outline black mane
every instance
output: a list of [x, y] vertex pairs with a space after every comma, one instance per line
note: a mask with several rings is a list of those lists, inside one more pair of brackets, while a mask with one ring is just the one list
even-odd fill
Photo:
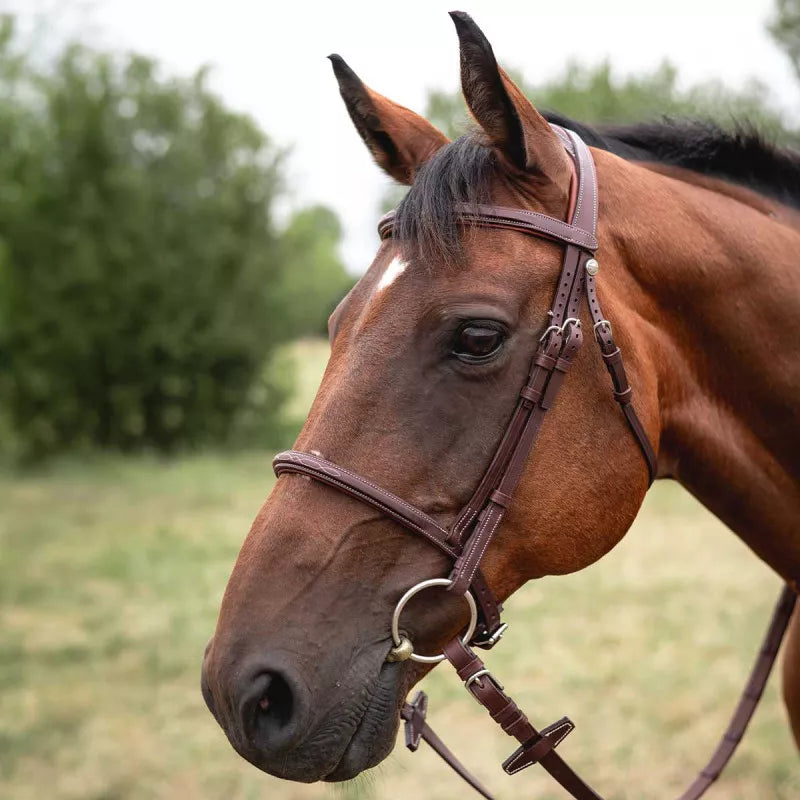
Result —
[[[729, 131], [711, 122], [695, 120], [667, 120], [622, 126], [588, 126], [553, 112], [544, 114], [548, 120], [577, 132], [588, 145], [608, 151], [625, 159], [673, 165], [747, 187], [789, 206], [800, 208], [800, 153], [771, 144], [754, 126], [739, 124]], [[411, 188], [397, 209], [394, 237], [414, 250], [408, 256], [420, 256], [426, 260], [452, 262], [461, 256], [458, 220], [452, 204], [459, 202], [478, 203], [490, 201], [490, 189], [496, 164], [494, 152], [482, 144], [476, 133], [468, 133], [443, 148], [419, 171]]]
[[649, 161], [677, 166], [747, 187], [787, 205], [800, 209], [800, 153], [771, 144], [752, 124], [740, 123], [727, 130], [712, 122], [697, 120], [674, 120], [592, 128], [555, 113], [545, 113], [549, 121], [574, 130], [591, 146], [606, 150], [628, 160]]

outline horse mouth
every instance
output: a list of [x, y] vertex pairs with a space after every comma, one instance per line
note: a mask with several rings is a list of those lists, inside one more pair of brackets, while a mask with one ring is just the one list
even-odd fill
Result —
[[386, 663], [382, 666], [373, 686], [363, 713], [356, 726], [337, 764], [320, 779], [327, 782], [339, 782], [352, 779], [362, 772], [375, 766], [385, 759], [393, 749], [399, 722], [399, 712], [401, 673], [399, 665]]

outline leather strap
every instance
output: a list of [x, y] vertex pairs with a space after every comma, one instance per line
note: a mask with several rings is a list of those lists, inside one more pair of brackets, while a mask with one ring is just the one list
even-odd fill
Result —
[[[594, 235], [573, 225], [534, 211], [493, 205], [455, 203], [454, 208], [463, 222], [484, 227], [504, 228], [522, 231], [565, 244], [569, 244], [593, 250], [597, 249], [598, 245]], [[391, 234], [396, 211], [390, 210], [378, 221], [378, 232], [382, 239], [388, 238]]]
[[549, 773], [577, 800], [603, 800], [600, 796], [574, 772], [554, 749], [575, 727], [568, 718], [564, 718], [541, 732], [534, 727], [525, 715], [486, 669], [480, 658], [468, 647], [464, 645], [456, 638], [445, 646], [444, 653], [473, 697], [488, 711], [493, 720], [499, 724], [505, 732], [520, 742], [520, 747], [504, 762], [503, 767], [508, 774], [514, 774], [531, 765], [538, 763]]
[[578, 226], [531, 210], [479, 204], [474, 206], [462, 203], [456, 203], [453, 208], [465, 222], [478, 224], [483, 227], [499, 227], [517, 230], [553, 240], [567, 245], [571, 245], [593, 251], [597, 250], [598, 244], [593, 231], [586, 230]]
[[699, 800], [718, 778], [735, 752], [758, 705], [769, 677], [798, 597], [790, 586], [785, 586], [781, 591], [761, 647], [747, 682], [729, 724], [708, 763], [678, 800]]
[[600, 347], [602, 356], [612, 381], [614, 398], [620, 405], [632, 432], [641, 450], [647, 465], [650, 485], [657, 476], [657, 456], [631, 401], [632, 391], [626, 375], [621, 352], [614, 341], [611, 323], [604, 318], [597, 294], [595, 276], [587, 273], [586, 278], [586, 286], [587, 300], [593, 324], [596, 341]]
[[473, 495], [462, 510], [451, 528], [458, 541], [462, 540], [464, 532], [469, 528], [485, 505], [506, 468], [509, 459], [531, 413], [543, 395], [546, 382], [560, 348], [560, 334], [548, 337], [544, 351], [540, 348], [532, 361], [527, 382], [520, 391], [520, 395], [515, 410], [492, 460]]
[[[275, 456], [272, 463], [276, 476], [293, 473], [310, 477], [374, 508], [413, 532], [418, 533], [454, 560], [462, 552], [460, 543], [451, 544], [452, 535], [428, 515], [387, 490], [347, 469], [316, 455], [299, 451], [284, 451]], [[482, 574], [477, 572], [471, 586], [479, 611], [479, 623], [476, 629], [476, 640], [487, 639], [500, 628], [502, 605], [498, 603]]]
[[[545, 373], [546, 389], [538, 405], [527, 414], [519, 435], [510, 450], [508, 460], [497, 484], [497, 490], [506, 498], [512, 497], [525, 470], [526, 463], [542, 425], [545, 415], [580, 345], [582, 338], [580, 327], [576, 325], [571, 327], [561, 350], [561, 355], [552, 370], [536, 366]], [[449, 577], [453, 582], [448, 590], [455, 594], [462, 594], [471, 583], [486, 550], [507, 511], [510, 500], [503, 504], [498, 503], [493, 494], [479, 516], [474, 532], [465, 543], [463, 553], [456, 561]]]
[[[488, 672], [480, 658], [457, 639], [446, 646], [445, 653], [473, 696], [509, 734], [519, 739], [530, 736], [502, 765], [508, 774], [513, 774], [534, 763], [540, 763], [577, 800], [600, 797], [555, 753], [555, 748], [575, 726], [566, 716], [537, 733], [526, 717], [505, 693], [503, 688]], [[760, 650], [730, 722], [708, 763], [677, 800], [699, 800], [719, 777], [736, 750], [761, 698], [797, 601], [797, 586], [785, 585], [779, 596]], [[461, 774], [462, 766], [456, 767], [445, 758], [448, 763]]]
[[[467, 589], [488, 546], [503, 519], [521, 477], [543, 421], [544, 414], [551, 407], [582, 340], [580, 322], [577, 317], [586, 279], [585, 265], [596, 246], [595, 234], [597, 221], [597, 184], [592, 158], [586, 145], [574, 133], [560, 129], [572, 145], [575, 161], [576, 198], [571, 213], [571, 227], [585, 231], [594, 243], [594, 247], [577, 248], [573, 239], [561, 238], [566, 245], [563, 263], [549, 314], [553, 336], [545, 334], [535, 357], [531, 378], [537, 382], [523, 386], [522, 400], [537, 396], [539, 403], [531, 408], [519, 403], [489, 469], [454, 526], [454, 530], [462, 540], [473, 521], [476, 525], [464, 544], [464, 552], [456, 561], [450, 576], [452, 583], [448, 591], [460, 595]], [[491, 494], [497, 490], [508, 500], [502, 504], [493, 500]], [[495, 213], [492, 209], [482, 206], [481, 214], [485, 216]], [[504, 216], [506, 209], [501, 208], [496, 212]], [[555, 232], [555, 225], [547, 231]], [[572, 321], [567, 331], [567, 320]]]
[[412, 752], [416, 752], [421, 739], [426, 741], [431, 747], [445, 762], [452, 769], [474, 789], [488, 800], [494, 800], [489, 791], [473, 776], [429, 726], [426, 720], [427, 707], [428, 701], [425, 692], [418, 691], [413, 701], [405, 703], [401, 710], [401, 717], [404, 721], [406, 746]]
[[[586, 265], [597, 243], [595, 237], [597, 218], [597, 182], [590, 151], [577, 135], [562, 128], [555, 128], [575, 163], [568, 223], [532, 211], [494, 206], [479, 206], [473, 209], [464, 204], [456, 204], [462, 219], [483, 225], [493, 218], [501, 225], [561, 241], [566, 249], [549, 316], [551, 322], [533, 359], [527, 383], [521, 390], [517, 404], [496, 452], [477, 489], [448, 530], [400, 498], [351, 471], [310, 454], [288, 451], [275, 458], [276, 473], [300, 472], [340, 490], [372, 506], [429, 541], [454, 559], [451, 592], [462, 593], [472, 585], [480, 606], [479, 624], [475, 641], [488, 649], [495, 643], [502, 628], [499, 613], [501, 607], [478, 572], [478, 566], [513, 499], [513, 495], [543, 421], [544, 413], [551, 407], [582, 340], [578, 317], [581, 299], [586, 296], [593, 320], [603, 320], [592, 276], [586, 273]], [[620, 353], [615, 354], [609, 324], [607, 337], [602, 325], [594, 328], [614, 384], [615, 396], [644, 455], [651, 483], [656, 473], [656, 457], [646, 433], [630, 401], [632, 394], [625, 375]], [[390, 231], [393, 217], [389, 214], [380, 222], [383, 235]]]
[[457, 557], [458, 551], [450, 542], [448, 531], [422, 511], [381, 487], [349, 470], [314, 454], [297, 451], [285, 451], [276, 455], [273, 461], [273, 470], [278, 477], [287, 472], [297, 473], [311, 477], [375, 508], [407, 528], [423, 536], [452, 558]]

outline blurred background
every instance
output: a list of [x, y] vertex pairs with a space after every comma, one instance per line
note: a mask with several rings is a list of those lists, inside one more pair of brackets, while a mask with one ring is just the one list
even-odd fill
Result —
[[[376, 248], [375, 220], [402, 194], [373, 166], [342, 105], [325, 55], [339, 51], [369, 86], [425, 114], [451, 136], [465, 130], [466, 119], [458, 88], [458, 48], [444, 2], [284, 4], [239, 0], [99, 0], [92, 2], [0, 2], [0, 798], [386, 798], [408, 794], [436, 800], [467, 791], [424, 748], [413, 758], [401, 748], [370, 776], [340, 788], [293, 785], [263, 775], [236, 756], [204, 706], [199, 691], [200, 659], [239, 545], [272, 482], [272, 452], [291, 444], [309, 407], [327, 358], [326, 316], [364, 270]], [[489, 662], [540, 726], [568, 713], [579, 726], [563, 751], [600, 790], [618, 798], [669, 797], [703, 764], [737, 698], [778, 590], [778, 579], [676, 485], [653, 489], [633, 530], [612, 554], [580, 575], [538, 581], [508, 603], [518, 651], [493, 650]], [[624, 2], [554, 4], [475, 1], [467, 7], [492, 41], [496, 54], [537, 104], [590, 123], [628, 122], [675, 114], [758, 126], [768, 138], [793, 147], [800, 141], [800, 0]], [[429, 677], [433, 724], [500, 797], [558, 797], [536, 770], [505, 781], [498, 765], [510, 748], [449, 674]], [[800, 769], [774, 681], [740, 752], [712, 798], [795, 798], [800, 792]]]

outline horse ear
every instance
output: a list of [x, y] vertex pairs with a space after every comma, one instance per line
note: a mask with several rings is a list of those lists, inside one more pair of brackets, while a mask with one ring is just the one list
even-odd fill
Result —
[[484, 34], [467, 13], [455, 11], [450, 13], [459, 38], [462, 88], [468, 108], [493, 145], [499, 150], [519, 169], [539, 173], [558, 185], [568, 180], [569, 164], [562, 144], [547, 122], [497, 63], [491, 46]]
[[329, 55], [340, 88], [340, 92], [354, 125], [379, 166], [393, 178], [402, 184], [411, 185], [417, 170], [437, 151], [449, 141], [447, 137], [422, 117], [410, 110], [391, 101], [367, 87], [339, 55]]

